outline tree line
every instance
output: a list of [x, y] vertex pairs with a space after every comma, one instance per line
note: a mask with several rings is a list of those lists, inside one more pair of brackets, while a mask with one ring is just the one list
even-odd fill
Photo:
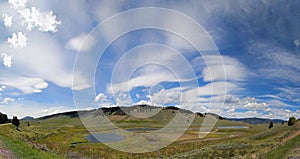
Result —
[[12, 120], [8, 119], [8, 118], [7, 114], [4, 114], [0, 112], [0, 124], [10, 123], [10, 122], [14, 125], [15, 125], [17, 129], [18, 129], [18, 128], [20, 124], [20, 122], [19, 120], [15, 115]]
[[0, 112], [0, 124], [8, 123], [9, 121], [7, 115]]

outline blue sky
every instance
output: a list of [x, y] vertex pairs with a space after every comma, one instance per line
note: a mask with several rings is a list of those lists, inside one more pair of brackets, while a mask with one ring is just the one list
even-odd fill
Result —
[[[300, 84], [300, 14], [299, 10], [300, 2], [296, 1], [264, 1], [260, 0], [246, 1], [200, 1], [196, 0], [184, 1], [160, 1], [156, 0], [142, 1], [91, 1], [85, 0], [67, 1], [0, 0], [0, 53], [1, 57], [0, 70], [0, 112], [22, 117], [28, 115], [36, 117], [59, 112], [80, 109], [88, 109], [102, 106], [127, 105], [145, 103], [157, 105], [173, 105], [194, 111], [207, 112], [214, 112], [227, 117], [258, 117], [286, 119], [291, 116], [300, 117]], [[128, 26], [135, 26], [150, 23], [160, 27], [169, 26], [170, 30], [174, 29], [176, 33], [156, 28], [145, 28], [121, 34], [115, 35]], [[169, 17], [159, 12], [151, 14], [151, 9], [143, 12], [143, 7], [151, 7], [164, 8], [169, 12], [190, 17], [173, 16]], [[122, 18], [123, 11], [133, 11], [138, 21], [128, 17]], [[101, 56], [99, 49], [110, 41], [112, 41]], [[199, 39], [201, 44], [200, 50], [190, 42]], [[107, 26], [101, 24], [109, 21], [114, 16], [117, 21]], [[189, 18], [198, 24], [198, 28], [189, 24]], [[197, 31], [203, 31], [199, 37]], [[73, 93], [77, 98], [73, 101]], [[142, 10], [134, 12], [137, 8]]]

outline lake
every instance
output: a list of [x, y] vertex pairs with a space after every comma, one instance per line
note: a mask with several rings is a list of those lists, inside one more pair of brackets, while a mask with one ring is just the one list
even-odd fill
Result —
[[89, 134], [87, 137], [86, 135], [86, 139], [90, 142], [94, 143], [101, 142], [117, 142], [125, 139], [125, 136], [119, 135], [118, 133], [112, 132], [108, 132], [110, 133], [105, 133]]

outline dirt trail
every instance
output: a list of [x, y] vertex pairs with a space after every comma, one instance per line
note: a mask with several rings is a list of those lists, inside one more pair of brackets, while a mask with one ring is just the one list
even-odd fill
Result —
[[0, 139], [0, 159], [16, 159], [11, 150], [8, 149]]
[[282, 141], [277, 144], [280, 145], [281, 145], [295, 137], [300, 134], [300, 123], [299, 123], [295, 126], [297, 127], [297, 131], [293, 134], [283, 139]]
[[[0, 159], [16, 159], [16, 157], [14, 156], [12, 151], [8, 149], [6, 145], [5, 147], [5, 145], [0, 139]], [[0, 127], [7, 125], [9, 124], [1, 124]]]

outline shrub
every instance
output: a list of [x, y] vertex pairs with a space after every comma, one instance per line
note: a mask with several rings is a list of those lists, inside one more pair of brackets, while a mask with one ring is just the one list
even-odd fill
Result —
[[296, 121], [295, 117], [290, 117], [288, 121], [288, 126], [293, 126], [296, 122]]
[[273, 122], [271, 121], [268, 128], [270, 129], [273, 128]]
[[17, 130], [20, 124], [20, 121], [19, 120], [15, 115], [12, 120], [12, 124], [16, 126], [16, 128]]

